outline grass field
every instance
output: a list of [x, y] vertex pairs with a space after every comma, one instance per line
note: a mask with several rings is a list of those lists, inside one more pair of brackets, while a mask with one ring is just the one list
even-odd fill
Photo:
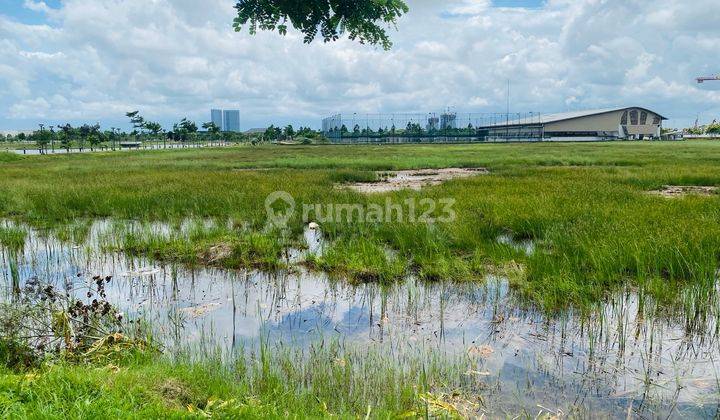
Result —
[[[548, 308], [590, 304], [627, 280], [635, 283], [661, 298], [675, 298], [681, 284], [710, 287], [714, 282], [720, 244], [718, 196], [669, 199], [645, 193], [665, 185], [720, 185], [720, 144], [709, 142], [687, 143], [638, 143], [382, 146], [267, 147], [39, 157], [0, 156], [0, 215], [39, 224], [61, 225], [82, 218], [104, 218], [176, 221], [187, 217], [229, 219], [242, 228], [197, 229], [193, 234], [164, 240], [135, 232], [124, 233], [128, 250], [197, 264], [197, 254], [217, 243], [232, 243], [244, 251], [221, 263], [226, 266], [257, 265], [272, 268], [284, 245], [273, 233], [263, 232], [266, 217], [263, 203], [268, 194], [280, 190], [289, 192], [300, 205], [320, 203], [384, 203], [387, 196], [400, 203], [409, 198], [455, 198], [456, 221], [431, 226], [414, 223], [331, 223], [322, 227], [337, 249], [313, 264], [352, 276], [390, 280], [411, 271], [429, 279], [475, 280], [514, 261], [524, 269], [514, 271], [515, 286], [534, 302]], [[370, 196], [334, 187], [337, 182], [371, 179], [375, 170], [453, 167], [488, 167], [490, 175], [453, 181], [418, 192], [406, 191]], [[537, 241], [538, 252], [528, 255], [496, 242], [500, 234]], [[289, 223], [298, 238], [303, 228], [299, 213]]]
[[[505, 275], [524, 302], [553, 313], [571, 306], [586, 311], [626, 284], [659, 304], [658, 308], [695, 325], [717, 301], [716, 276], [720, 246], [719, 195], [668, 198], [646, 193], [666, 185], [720, 186], [720, 142], [624, 143], [565, 144], [248, 147], [218, 149], [40, 156], [22, 156], [0, 153], [0, 216], [51, 228], [60, 239], [80, 243], [88, 233], [88, 219], [112, 218], [115, 235], [104, 245], [190, 264], [208, 263], [203, 255], [219, 244], [232, 251], [211, 263], [226, 267], [280, 268], [285, 247], [298, 245], [305, 225], [298, 213], [289, 221], [292, 233], [288, 239], [266, 228], [265, 198], [274, 191], [288, 191], [300, 205], [336, 203], [383, 204], [388, 197], [398, 204], [409, 198], [454, 198], [457, 219], [439, 224], [334, 222], [321, 224], [329, 248], [306, 262], [310, 267], [347, 276], [350, 281], [392, 281], [411, 273], [428, 280], [482, 281], [488, 273]], [[0, 416], [35, 418], [203, 416], [291, 417], [432, 415], [453, 416], [437, 392], [452, 392], [462, 373], [443, 360], [408, 360], [391, 364], [382, 356], [325, 347], [308, 356], [264, 350], [229, 368], [219, 363], [191, 364], [145, 355], [77, 364], [53, 363], [30, 370], [0, 370]], [[375, 179], [374, 170], [485, 166], [491, 174], [455, 180], [418, 191], [402, 191], [370, 196], [337, 187], [337, 183]], [[0, 243], [8, 249], [21, 248], [25, 235], [21, 229], [1, 228]], [[502, 235], [534, 243], [532, 254], [497, 239]], [[169, 222], [170, 233], [161, 235], [146, 227], [157, 221]], [[211, 226], [204, 223], [208, 218], [218, 222]]]
[[228, 365], [209, 358], [199, 364], [181, 360], [170, 361], [149, 353], [129, 351], [113, 358], [81, 364], [60, 363], [25, 371], [0, 368], [0, 415], [4, 418], [237, 418], [316, 418], [372, 416], [372, 418], [418, 417], [426, 414], [451, 417], [457, 413], [441, 400], [446, 396], [431, 393], [429, 389], [450, 388], [463, 374], [450, 363], [432, 358], [414, 358], [394, 364], [372, 352], [343, 349], [332, 345], [305, 353], [283, 350], [262, 349]]

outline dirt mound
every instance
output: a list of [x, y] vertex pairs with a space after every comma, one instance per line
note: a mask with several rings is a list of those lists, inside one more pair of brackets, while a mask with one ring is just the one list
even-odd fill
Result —
[[649, 194], [657, 195], [669, 198], [674, 198], [689, 195], [693, 195], [710, 196], [717, 193], [719, 187], [711, 186], [675, 186], [667, 185], [658, 190], [650, 191]]
[[486, 168], [444, 168], [442, 169], [431, 169], [409, 170], [390, 172], [377, 172], [381, 181], [362, 183], [344, 184], [343, 187], [347, 187], [366, 194], [375, 193], [381, 193], [406, 189], [420, 190], [422, 188], [428, 186], [437, 185], [449, 180], [460, 178], [465, 178], [490, 173]]
[[233, 251], [233, 247], [227, 243], [221, 243], [197, 254], [200, 261], [206, 264], [210, 265], [218, 263], [228, 258], [232, 255]]

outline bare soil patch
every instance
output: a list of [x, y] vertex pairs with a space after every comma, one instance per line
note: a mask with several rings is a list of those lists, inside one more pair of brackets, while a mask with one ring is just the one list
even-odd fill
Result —
[[233, 249], [231, 245], [227, 243], [220, 243], [220, 244], [213, 246], [207, 250], [198, 253], [198, 257], [201, 262], [212, 265], [220, 262], [230, 257], [233, 253]]
[[360, 192], [368, 194], [375, 193], [382, 193], [407, 189], [418, 190], [427, 186], [438, 185], [446, 181], [459, 178], [466, 178], [474, 176], [488, 174], [488, 170], [484, 168], [445, 168], [441, 169], [431, 169], [409, 170], [390, 172], [378, 172], [380, 180], [375, 182], [355, 183], [341, 185], [344, 187], [350, 188]]
[[682, 197], [688, 195], [693, 195], [710, 196], [717, 193], [719, 187], [711, 186], [675, 186], [667, 185], [658, 190], [650, 191], [649, 194], [657, 195], [668, 198], [673, 198]]

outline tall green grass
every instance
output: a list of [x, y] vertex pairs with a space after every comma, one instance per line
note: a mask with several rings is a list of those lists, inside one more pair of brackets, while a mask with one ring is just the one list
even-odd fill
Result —
[[23, 159], [23, 157], [14, 153], [4, 152], [5, 151], [0, 151], [0, 163], [13, 162], [15, 162]]
[[177, 262], [189, 265], [210, 265], [228, 268], [245, 268], [249, 267], [268, 270], [283, 268], [286, 264], [287, 249], [295, 243], [275, 231], [263, 232], [217, 224], [206, 226], [202, 221], [193, 220], [188, 227], [179, 222], [169, 225], [166, 232], [153, 228], [151, 224], [146, 223], [136, 226], [119, 223], [101, 241], [100, 246], [107, 250], [125, 252], [132, 255], [147, 255], [159, 260]]
[[[720, 142], [666, 143], [631, 142], [588, 144], [527, 144], [375, 146], [271, 147], [29, 157], [0, 165], [0, 215], [40, 224], [64, 224], [80, 218], [110, 217], [118, 220], [171, 221], [189, 218], [228, 220], [243, 228], [168, 237], [132, 233], [124, 236], [124, 249], [188, 262], [202, 262], [199, 255], [218, 245], [229, 244], [234, 253], [224, 266], [273, 266], [289, 242], [266, 229], [265, 198], [273, 191], [289, 191], [301, 209], [304, 204], [382, 204], [388, 196], [398, 204], [409, 198], [455, 198], [456, 221], [428, 226], [405, 222], [370, 224], [338, 221], [321, 226], [329, 238], [325, 254], [312, 259], [315, 266], [360, 278], [385, 280], [412, 273], [426, 279], [479, 280], [487, 273], [509, 265], [521, 268], [512, 284], [530, 301], [550, 309], [591, 305], [625, 284], [648, 287], [649, 294], [669, 302], [681, 300], [679, 292], [689, 286], [714, 284], [720, 248], [720, 195], [669, 199], [645, 193], [664, 185], [720, 185]], [[424, 189], [368, 196], [336, 187], [336, 183], [372, 180], [376, 170], [445, 167], [487, 167], [492, 173]], [[537, 243], [537, 251], [529, 255], [496, 240], [500, 234]], [[304, 228], [299, 211], [290, 221], [290, 244], [295, 246]]]
[[432, 354], [404, 356], [398, 359], [385, 357], [376, 350], [343, 347], [336, 343], [319, 343], [305, 350], [291, 350], [263, 345], [256, 349], [242, 352], [235, 362], [227, 363], [211, 358], [198, 362], [191, 362], [182, 358], [171, 360], [163, 356], [140, 354], [107, 364], [72, 365], [64, 363], [50, 363], [34, 370], [19, 372], [0, 367], [0, 414], [4, 418], [199, 418], [210, 416], [225, 418], [362, 418], [419, 417], [429, 408], [431, 415], [449, 417], [454, 414], [453, 405], [428, 407], [427, 396], [441, 402], [442, 394], [450, 394], [461, 382], [469, 390], [476, 389], [479, 393], [481, 384], [473, 384], [462, 374], [472, 362], [462, 359], [445, 359]]
[[24, 228], [9, 226], [0, 226], [0, 246], [4, 247], [14, 252], [21, 251], [24, 247], [27, 236], [27, 232]]

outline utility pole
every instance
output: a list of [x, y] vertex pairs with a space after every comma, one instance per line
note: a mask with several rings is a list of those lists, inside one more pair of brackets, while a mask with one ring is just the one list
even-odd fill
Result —
[[[40, 154], [44, 154], [44, 146], [41, 142], [40, 144], [39, 149]], [[41, 136], [43, 135], [44, 129], [44, 124], [39, 124]]]

